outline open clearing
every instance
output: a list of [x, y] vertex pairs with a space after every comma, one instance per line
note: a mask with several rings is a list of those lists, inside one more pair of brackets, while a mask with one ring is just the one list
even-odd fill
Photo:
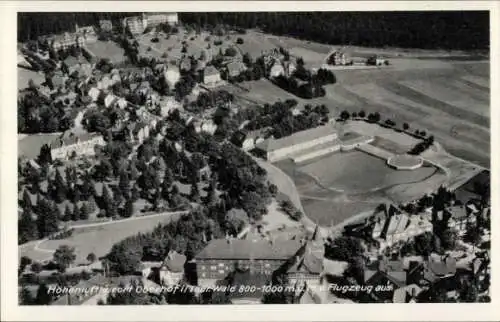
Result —
[[19, 256], [27, 256], [35, 260], [44, 260], [52, 257], [51, 251], [55, 250], [62, 245], [68, 245], [75, 248], [76, 257], [76, 262], [83, 262], [88, 254], [92, 252], [99, 257], [106, 255], [114, 244], [125, 238], [136, 234], [140, 232], [145, 232], [153, 230], [159, 223], [166, 224], [180, 215], [171, 215], [167, 214], [163, 216], [150, 216], [140, 217], [135, 220], [130, 220], [99, 226], [84, 228], [82, 232], [75, 231], [73, 235], [69, 238], [60, 240], [48, 240], [41, 243], [36, 248], [33, 246], [23, 247], [19, 247]]
[[89, 43], [84, 46], [89, 49], [96, 57], [101, 58], [108, 58], [113, 64], [120, 63], [126, 60], [124, 49], [119, 46], [119, 45], [112, 41], [104, 41], [98, 40], [94, 43]]
[[[316, 100], [322, 101], [331, 109], [332, 115], [344, 109], [350, 112], [358, 112], [363, 109], [367, 113], [379, 112], [383, 120], [390, 118], [400, 125], [404, 122], [409, 123], [412, 131], [419, 129], [430, 133], [451, 153], [472, 162], [489, 168], [490, 164], [490, 82], [488, 57], [460, 51], [428, 50], [388, 48], [371, 48], [337, 45], [328, 45], [286, 37], [267, 35], [256, 32], [249, 32], [257, 39], [264, 39], [275, 46], [281, 46], [298, 55], [304, 56], [308, 68], [323, 62], [325, 56], [333, 50], [340, 49], [353, 58], [378, 54], [390, 59], [391, 65], [386, 68], [359, 70], [336, 70], [337, 84], [326, 87], [327, 93], [326, 97], [309, 101], [312, 103]], [[275, 92], [268, 87], [273, 84], [266, 84], [261, 95], [265, 97], [267, 92]], [[283, 95], [270, 95], [279, 99], [283, 99]]]

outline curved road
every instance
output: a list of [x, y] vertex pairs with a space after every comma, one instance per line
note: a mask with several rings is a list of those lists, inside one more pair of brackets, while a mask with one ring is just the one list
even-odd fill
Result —
[[[117, 224], [132, 221], [140, 220], [142, 219], [156, 217], [170, 215], [179, 215], [188, 213], [191, 210], [184, 210], [186, 211], [166, 212], [156, 214], [139, 216], [125, 219], [117, 220], [113, 220], [102, 222], [92, 223], [88, 224], [72, 225], [67, 226], [68, 229], [95, 227], [113, 224]], [[45, 260], [50, 258], [55, 251], [52, 249], [48, 249], [40, 248], [40, 245], [44, 242], [48, 240], [48, 237], [43, 239], [29, 242], [18, 246], [19, 250], [28, 247], [33, 247], [33, 250], [51, 254]]]

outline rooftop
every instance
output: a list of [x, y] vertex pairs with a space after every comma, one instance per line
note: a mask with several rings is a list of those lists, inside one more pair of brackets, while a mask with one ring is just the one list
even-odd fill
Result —
[[169, 271], [174, 272], [182, 272], [184, 269], [184, 265], [186, 261], [186, 256], [175, 251], [170, 251], [167, 256], [163, 264]]
[[271, 138], [266, 140], [262, 142], [257, 145], [259, 148], [269, 152], [281, 149], [282, 148], [291, 146], [307, 142], [324, 136], [336, 134], [336, 131], [330, 124], [326, 125], [303, 131], [297, 132], [289, 136], [278, 139]]
[[63, 146], [66, 146], [76, 144], [79, 142], [83, 142], [88, 141], [101, 136], [100, 134], [96, 133], [90, 133], [74, 134], [73, 132], [67, 131], [57, 139], [51, 142], [50, 144], [50, 148], [52, 149], [59, 148]]
[[211, 76], [219, 74], [219, 72], [215, 67], [211, 66], [207, 66], [204, 71], [204, 75], [205, 77], [207, 76]]
[[237, 240], [215, 239], [210, 242], [201, 252], [197, 254], [196, 259], [224, 259], [228, 260], [249, 259], [261, 259], [282, 260], [286, 260], [295, 255], [301, 246], [300, 240], [292, 240], [286, 241], [280, 240], [272, 242], [267, 240]]

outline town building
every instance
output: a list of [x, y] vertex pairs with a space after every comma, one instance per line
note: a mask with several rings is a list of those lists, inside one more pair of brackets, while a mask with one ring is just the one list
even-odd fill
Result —
[[384, 286], [384, 288], [379, 290], [374, 290], [361, 296], [365, 298], [365, 302], [392, 302], [394, 297], [395, 290], [407, 286], [407, 278], [405, 269], [402, 261], [395, 259], [390, 260], [384, 257], [385, 258], [381, 258], [375, 263], [376, 267], [366, 269], [364, 272], [364, 284], [373, 286], [375, 288], [378, 286]]
[[79, 134], [75, 134], [69, 131], [64, 133], [61, 137], [50, 143], [51, 155], [52, 159], [68, 159], [74, 156], [91, 156], [95, 155], [95, 146], [105, 146], [104, 138], [100, 134], [92, 133]]
[[454, 278], [457, 271], [457, 262], [453, 257], [446, 255], [442, 256], [436, 255], [431, 255], [424, 262], [410, 261], [407, 276], [407, 280], [409, 284], [416, 284], [420, 286], [428, 286], [445, 279]]
[[164, 77], [166, 82], [170, 89], [173, 89], [181, 77], [179, 70], [179, 68], [175, 66], [168, 66], [168, 67], [164, 72]]
[[224, 279], [236, 269], [248, 270], [254, 274], [262, 274], [266, 276], [270, 279], [273, 273], [283, 265], [289, 259], [295, 256], [302, 245], [298, 240], [290, 240], [286, 241], [282, 240], [277, 241], [263, 240], [242, 240], [227, 238], [225, 239], [214, 239], [199, 253], [195, 257], [196, 262], [198, 279], [198, 285], [207, 287], [213, 286], [220, 280]]
[[85, 43], [85, 39], [80, 35], [76, 34], [71, 34], [67, 32], [61, 35], [56, 35], [48, 39], [48, 43], [51, 48], [56, 51], [63, 50], [65, 50], [73, 46], [83, 47]]
[[177, 109], [180, 109], [182, 106], [180, 102], [176, 101], [174, 97], [161, 97], [160, 102], [159, 100], [160, 112], [161, 116], [164, 117], [168, 116], [171, 112]]
[[273, 162], [289, 158], [302, 157], [298, 160], [303, 162], [305, 156], [309, 158], [318, 156], [335, 151], [340, 149], [340, 144], [336, 130], [330, 125], [322, 126], [303, 131], [297, 132], [289, 136], [278, 139], [270, 138], [263, 141], [256, 145], [256, 149], [260, 150], [264, 155], [268, 161]]
[[168, 254], [159, 270], [159, 279], [161, 285], [174, 285], [178, 283], [183, 280], [184, 276], [184, 266], [186, 262], [186, 256], [171, 250]]
[[143, 33], [146, 28], [147, 28], [148, 24], [147, 16], [143, 14], [142, 16], [138, 16], [128, 17], [124, 19], [124, 23], [125, 27], [129, 33], [133, 36], [135, 36]]
[[328, 63], [331, 65], [341, 65], [339, 66], [347, 65], [348, 63], [347, 58], [345, 53], [340, 51], [335, 51], [330, 55], [328, 59]]
[[317, 226], [311, 238], [307, 241], [305, 245], [301, 247], [294, 257], [290, 258], [290, 259], [285, 266], [287, 279], [288, 279], [289, 285], [299, 286], [306, 285], [309, 287], [315, 287], [319, 285], [321, 275], [323, 271], [323, 263], [325, 251], [324, 246], [324, 242], [319, 233], [319, 227]]
[[246, 70], [246, 67], [242, 62], [238, 61], [235, 61], [231, 62], [227, 65], [228, 75], [230, 77], [236, 77]]
[[69, 56], [63, 61], [62, 66], [62, 70], [66, 72], [68, 75], [72, 75], [75, 72], [82, 75], [86, 76], [90, 76], [91, 74], [92, 69], [92, 65], [81, 56], [77, 57], [71, 56]]
[[220, 82], [221, 82], [221, 77], [220, 73], [215, 67], [211, 66], [207, 66], [204, 71], [204, 76], [203, 81], [205, 85], [214, 85]]

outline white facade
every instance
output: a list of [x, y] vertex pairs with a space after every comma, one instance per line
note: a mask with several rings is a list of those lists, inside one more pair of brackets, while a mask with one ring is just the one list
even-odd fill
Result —
[[96, 102], [98, 99], [101, 91], [97, 88], [94, 87], [89, 90], [88, 94], [91, 98], [93, 102]]
[[204, 83], [208, 85], [209, 84], [215, 84], [221, 81], [221, 77], [220, 73], [215, 73], [217, 74], [213, 74], [205, 76], [204, 77]]
[[105, 145], [104, 138], [100, 135], [94, 137], [89, 140], [83, 141], [77, 141], [76, 143], [68, 145], [63, 145], [59, 147], [51, 149], [51, 155], [52, 159], [68, 159], [74, 153], [79, 156], [84, 155], [90, 156], [95, 155], [95, 146], [98, 145], [102, 146]]
[[294, 153], [322, 144], [335, 141], [337, 138], [337, 133], [332, 134], [328, 135], [305, 142], [281, 148], [267, 153], [267, 160], [271, 162], [275, 162], [275, 161], [283, 159]]
[[165, 80], [170, 88], [172, 89], [175, 85], [180, 79], [180, 74], [178, 70], [174, 68], [168, 68], [164, 73]]

